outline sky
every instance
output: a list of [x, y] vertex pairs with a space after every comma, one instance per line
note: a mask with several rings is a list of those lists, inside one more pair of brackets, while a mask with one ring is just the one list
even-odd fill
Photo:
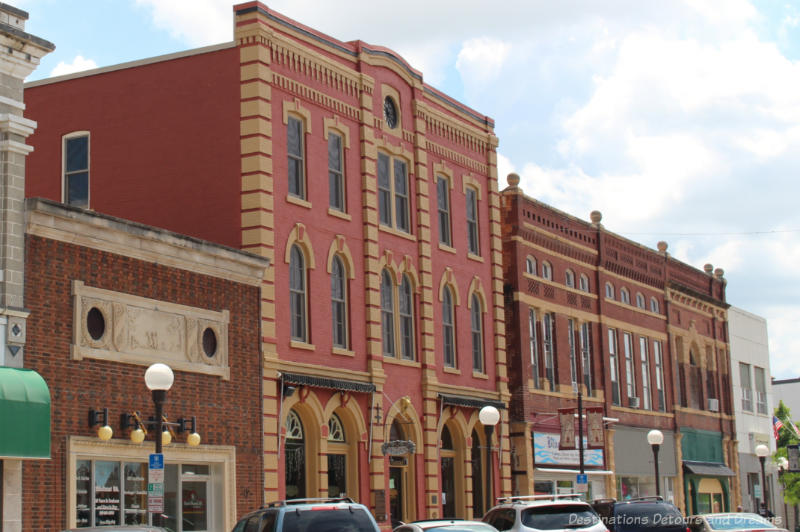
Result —
[[[706, 262], [725, 271], [728, 303], [767, 319], [772, 377], [800, 378], [800, 209], [798, 202], [800, 159], [800, 2], [774, 0], [503, 0], [495, 3], [478, 0], [393, 0], [275, 0], [266, 6], [342, 41], [359, 40], [392, 49], [423, 73], [424, 81], [495, 120], [501, 189], [509, 172], [518, 172], [524, 193], [587, 221], [592, 210], [601, 210], [605, 228], [654, 249], [658, 241], [667, 241], [669, 254], [701, 270]], [[229, 41], [233, 34], [233, 1], [216, 0], [6, 0], [31, 14], [25, 30], [54, 43], [57, 50], [45, 57], [28, 81]]]

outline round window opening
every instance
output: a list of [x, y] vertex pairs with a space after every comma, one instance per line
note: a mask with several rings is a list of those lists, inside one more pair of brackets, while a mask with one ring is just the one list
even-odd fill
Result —
[[216, 334], [213, 329], [209, 327], [204, 330], [202, 340], [203, 350], [206, 356], [210, 358], [216, 354], [217, 350], [217, 339]]
[[387, 126], [391, 129], [397, 128], [398, 123], [398, 116], [397, 109], [396, 105], [394, 101], [391, 97], [387, 96], [384, 101], [383, 112], [384, 110], [384, 116]]
[[93, 340], [100, 340], [104, 334], [106, 325], [105, 323], [105, 319], [102, 312], [96, 307], [94, 307], [89, 310], [86, 321], [87, 329], [90, 335]]

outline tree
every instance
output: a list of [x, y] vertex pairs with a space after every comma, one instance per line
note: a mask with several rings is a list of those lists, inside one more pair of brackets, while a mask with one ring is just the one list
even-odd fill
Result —
[[[779, 457], [787, 457], [787, 451], [786, 446], [800, 443], [800, 439], [788, 425], [788, 421], [791, 420], [791, 415], [790, 410], [781, 400], [779, 405], [775, 410], [774, 415], [784, 423], [784, 427], [779, 431], [779, 435], [776, 445], [777, 449], [775, 455], [771, 459], [777, 464]], [[789, 504], [794, 505], [800, 503], [800, 473], [787, 473], [780, 474], [780, 481], [784, 489], [784, 501]]]

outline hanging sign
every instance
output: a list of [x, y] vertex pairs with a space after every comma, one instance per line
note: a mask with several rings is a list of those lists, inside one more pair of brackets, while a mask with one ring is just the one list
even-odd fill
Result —
[[558, 408], [558, 414], [560, 425], [560, 442], [559, 449], [563, 450], [576, 449], [575, 424], [575, 408]]
[[594, 449], [600, 449], [604, 448], [604, 438], [603, 407], [591, 407], [586, 408], [587, 430], [588, 434], [587, 435], [588, 447]]

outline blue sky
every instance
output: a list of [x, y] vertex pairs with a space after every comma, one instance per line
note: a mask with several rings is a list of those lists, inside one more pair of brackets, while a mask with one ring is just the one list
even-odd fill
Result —
[[[729, 303], [768, 319], [773, 377], [800, 377], [800, 267], [800, 211], [797, 198], [800, 163], [800, 6], [797, 2], [730, 0], [582, 0], [429, 1], [407, 0], [401, 4], [381, 0], [279, 0], [267, 6], [344, 41], [359, 39], [395, 50], [422, 72], [427, 82], [496, 120], [501, 176], [516, 170], [525, 193], [585, 220], [593, 209], [602, 211], [604, 227], [655, 249], [658, 240], [668, 241], [670, 254], [700, 269], [707, 262], [726, 271]], [[30, 80], [228, 41], [232, 38], [232, 2], [217, 0], [23, 0], [12, 4], [29, 12], [28, 31], [56, 43], [57, 50], [45, 58]]]

